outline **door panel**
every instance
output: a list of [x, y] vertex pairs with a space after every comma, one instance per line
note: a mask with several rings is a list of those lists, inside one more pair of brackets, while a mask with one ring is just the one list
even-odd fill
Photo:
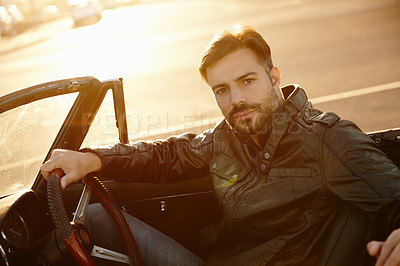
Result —
[[[168, 184], [138, 183], [120, 183], [112, 181], [105, 181], [104, 184], [122, 209], [152, 226], [176, 240], [194, 252], [200, 255], [199, 231], [207, 225], [218, 222], [220, 218], [219, 209], [214, 195], [211, 189], [210, 179], [208, 176], [203, 178]], [[82, 188], [82, 184], [73, 184], [63, 191], [64, 201], [67, 211], [71, 218], [79, 199]], [[96, 198], [92, 196], [91, 202], [99, 202]]]

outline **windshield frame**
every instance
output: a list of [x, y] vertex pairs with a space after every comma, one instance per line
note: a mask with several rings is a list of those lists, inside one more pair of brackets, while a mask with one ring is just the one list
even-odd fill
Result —
[[[115, 79], [107, 80], [102, 82], [93, 77], [79, 77], [77, 78], [66, 79], [40, 84], [13, 92], [0, 97], [0, 114], [10, 110], [30, 103], [35, 101], [60, 95], [79, 92], [77, 96], [49, 150], [45, 158], [43, 158], [43, 162], [49, 158], [53, 149], [65, 149], [78, 150], [80, 147], [106, 95], [107, 91], [111, 89], [113, 98], [115, 119], [120, 143], [128, 143], [128, 135], [124, 97], [122, 79]], [[41, 175], [38, 168], [38, 173], [33, 183], [32, 188], [37, 194], [45, 195], [46, 187], [46, 182]]]

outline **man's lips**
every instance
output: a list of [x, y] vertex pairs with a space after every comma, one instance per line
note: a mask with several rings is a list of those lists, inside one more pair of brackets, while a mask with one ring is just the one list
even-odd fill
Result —
[[235, 119], [242, 120], [243, 120], [247, 119], [251, 117], [255, 111], [256, 110], [249, 109], [251, 110], [247, 110], [240, 112], [239, 112], [234, 115]]

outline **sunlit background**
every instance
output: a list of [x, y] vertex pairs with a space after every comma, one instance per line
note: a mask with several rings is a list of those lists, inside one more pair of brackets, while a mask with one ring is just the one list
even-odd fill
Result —
[[[201, 131], [211, 127], [221, 116], [210, 91], [198, 75], [197, 66], [204, 48], [215, 33], [236, 23], [243, 22], [254, 25], [271, 45], [274, 64], [281, 68], [282, 84], [297, 83], [303, 86], [311, 99], [317, 99], [315, 107], [336, 112], [342, 117], [353, 120], [366, 132], [400, 126], [400, 111], [398, 105], [400, 98], [400, 4], [398, 0], [160, 0], [103, 0], [99, 1], [77, 0], [1, 0], [0, 4], [1, 18], [0, 61], [0, 94], [48, 81], [79, 76], [93, 76], [101, 80], [123, 77], [130, 138], [135, 139], [158, 136], [159, 132], [177, 133], [187, 130]], [[361, 92], [338, 97], [318, 98], [351, 91]]]

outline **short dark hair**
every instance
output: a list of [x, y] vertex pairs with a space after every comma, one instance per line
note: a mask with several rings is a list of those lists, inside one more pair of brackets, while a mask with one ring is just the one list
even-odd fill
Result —
[[204, 52], [199, 66], [199, 70], [202, 77], [207, 82], [207, 68], [224, 57], [235, 51], [246, 48], [251, 50], [255, 55], [261, 64], [263, 64], [268, 72], [272, 69], [273, 65], [271, 57], [271, 51], [269, 46], [262, 36], [252, 27], [247, 25], [239, 24], [234, 26], [229, 30], [218, 32], [210, 42]]

